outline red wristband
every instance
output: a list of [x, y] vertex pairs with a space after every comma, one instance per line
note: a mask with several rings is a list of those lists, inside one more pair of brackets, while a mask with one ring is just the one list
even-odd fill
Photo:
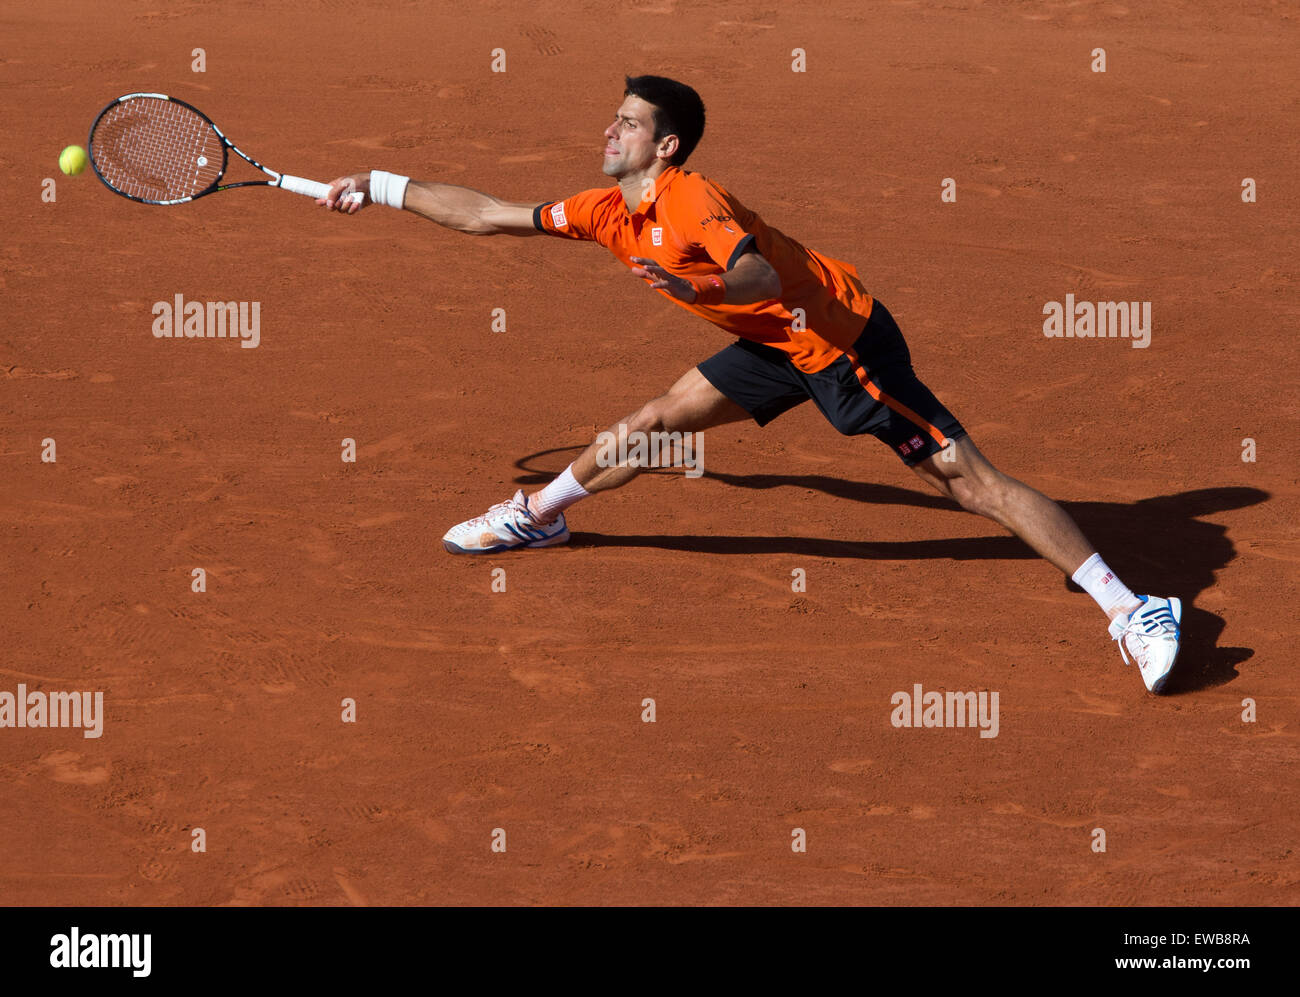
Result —
[[694, 304], [700, 305], [721, 304], [724, 300], [727, 289], [721, 278], [715, 275], [710, 275], [703, 278], [688, 278], [697, 295]]

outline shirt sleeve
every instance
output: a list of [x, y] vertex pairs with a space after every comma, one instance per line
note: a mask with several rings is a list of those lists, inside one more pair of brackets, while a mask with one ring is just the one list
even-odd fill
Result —
[[701, 247], [716, 264], [724, 270], [730, 270], [742, 254], [753, 244], [755, 236], [752, 230], [753, 216], [722, 187], [702, 177], [692, 176], [685, 192], [686, 196], [684, 224], [686, 238], [692, 243]]
[[607, 220], [609, 194], [618, 187], [583, 191], [566, 199], [541, 204], [533, 210], [533, 223], [538, 232], [564, 238], [596, 242], [605, 245], [602, 232]]

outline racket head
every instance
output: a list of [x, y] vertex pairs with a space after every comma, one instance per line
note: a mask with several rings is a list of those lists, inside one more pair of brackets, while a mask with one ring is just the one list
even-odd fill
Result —
[[87, 145], [90, 162], [98, 178], [115, 193], [139, 203], [165, 205], [184, 203], [216, 190], [228, 164], [227, 142], [215, 124], [196, 108], [182, 100], [158, 93], [133, 93], [119, 97], [102, 109], [92, 125]]

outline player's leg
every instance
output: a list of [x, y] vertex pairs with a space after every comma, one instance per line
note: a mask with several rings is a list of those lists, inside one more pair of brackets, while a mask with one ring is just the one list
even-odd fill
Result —
[[[724, 395], [700, 373], [699, 368], [691, 368], [666, 393], [646, 403], [639, 409], [609, 429], [617, 445], [611, 445], [608, 437], [594, 442], [572, 463], [572, 476], [588, 494], [620, 487], [633, 479], [643, 468], [627, 461], [629, 435], [635, 441], [637, 434], [698, 432], [709, 428], [748, 419], [750, 413]], [[536, 505], [535, 499], [544, 499], [542, 492], [530, 497], [530, 503]], [[551, 513], [551, 507], [539, 508], [540, 515]]]
[[[639, 462], [649, 440], [667, 438], [656, 434], [688, 434], [747, 418], [749, 413], [724, 395], [705, 378], [697, 367], [687, 372], [664, 394], [653, 399], [600, 435], [578, 458], [545, 487], [525, 499], [525, 506], [537, 524], [548, 526], [562, 518], [565, 510], [595, 492], [610, 490], [625, 485], [648, 466]], [[686, 457], [686, 446], [684, 442], [681, 456]]]
[[[1069, 576], [1074, 573], [1097, 552], [1065, 511], [1048, 497], [996, 469], [975, 446], [960, 423], [916, 375], [905, 340], [885, 305], [876, 301], [863, 336], [843, 362], [847, 367], [836, 375], [836, 384], [862, 389], [848, 405], [824, 406], [838, 416], [846, 407], [853, 421], [840, 429], [873, 435], [885, 443], [925, 482], [966, 509], [998, 522]], [[1139, 605], [1137, 598], [1113, 578], [1101, 607], [1111, 618], [1130, 612]]]
[[[1148, 689], [1161, 692], [1178, 651], [1181, 601], [1133, 594], [1109, 568], [1065, 511], [1048, 497], [996, 469], [978, 450], [958, 421], [916, 376], [903, 336], [884, 306], [876, 302], [864, 334], [838, 371], [828, 371], [839, 390], [834, 403], [818, 399], [818, 403], [842, 432], [872, 433], [892, 448], [923, 480], [970, 511], [988, 517], [1013, 532], [1087, 591], [1111, 620], [1111, 634], [1138, 662]], [[862, 394], [851, 392], [859, 384]]]
[[780, 350], [738, 340], [683, 375], [671, 388], [610, 429], [612, 435], [596, 441], [556, 479], [527, 500], [535, 515], [548, 522], [591, 493], [621, 487], [643, 469], [628, 461], [636, 451], [627, 441], [648, 438], [645, 434], [698, 432], [712, 427], [752, 418], [761, 426], [808, 398]]
[[[1096, 548], [1086, 539], [1073, 520], [1058, 504], [1034, 489], [996, 469], [975, 446], [967, 435], [951, 441], [950, 447], [911, 466], [922, 480], [969, 511], [992, 519], [1019, 537], [1034, 550], [1066, 574], [1071, 574], [1096, 552]], [[1135, 597], [1130, 604], [1117, 604], [1107, 614], [1113, 617], [1138, 607]]]
[[526, 499], [521, 490], [514, 498], [489, 509], [488, 513], [454, 526], [444, 537], [444, 546], [451, 553], [493, 553], [517, 547], [555, 546], [570, 539], [563, 510], [596, 491], [608, 490], [625, 484], [643, 469], [625, 459], [636, 454], [636, 446], [618, 445], [634, 432], [653, 433], [694, 432], [752, 417], [760, 426], [808, 398], [779, 350], [738, 341], [686, 373], [663, 395], [649, 402], [611, 429], [615, 445], [599, 438], [546, 487]]
[[1113, 572], [1071, 518], [1056, 502], [1020, 481], [997, 470], [977, 449], [967, 435], [950, 440], [943, 452], [927, 456], [912, 467], [921, 479], [968, 510], [998, 522], [1082, 586], [1110, 618], [1110, 633], [1119, 643], [1126, 664], [1132, 654], [1148, 689], [1159, 694], [1164, 689], [1178, 653], [1180, 639], [1181, 599], [1135, 595]]

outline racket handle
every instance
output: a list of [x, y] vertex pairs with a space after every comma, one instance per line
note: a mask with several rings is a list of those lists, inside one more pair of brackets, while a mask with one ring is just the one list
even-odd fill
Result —
[[[330, 185], [304, 178], [288, 175], [281, 175], [279, 186], [294, 193], [317, 199], [325, 198], [329, 191]], [[365, 196], [360, 192], [354, 191], [347, 196], [348, 201], [360, 201]]]

